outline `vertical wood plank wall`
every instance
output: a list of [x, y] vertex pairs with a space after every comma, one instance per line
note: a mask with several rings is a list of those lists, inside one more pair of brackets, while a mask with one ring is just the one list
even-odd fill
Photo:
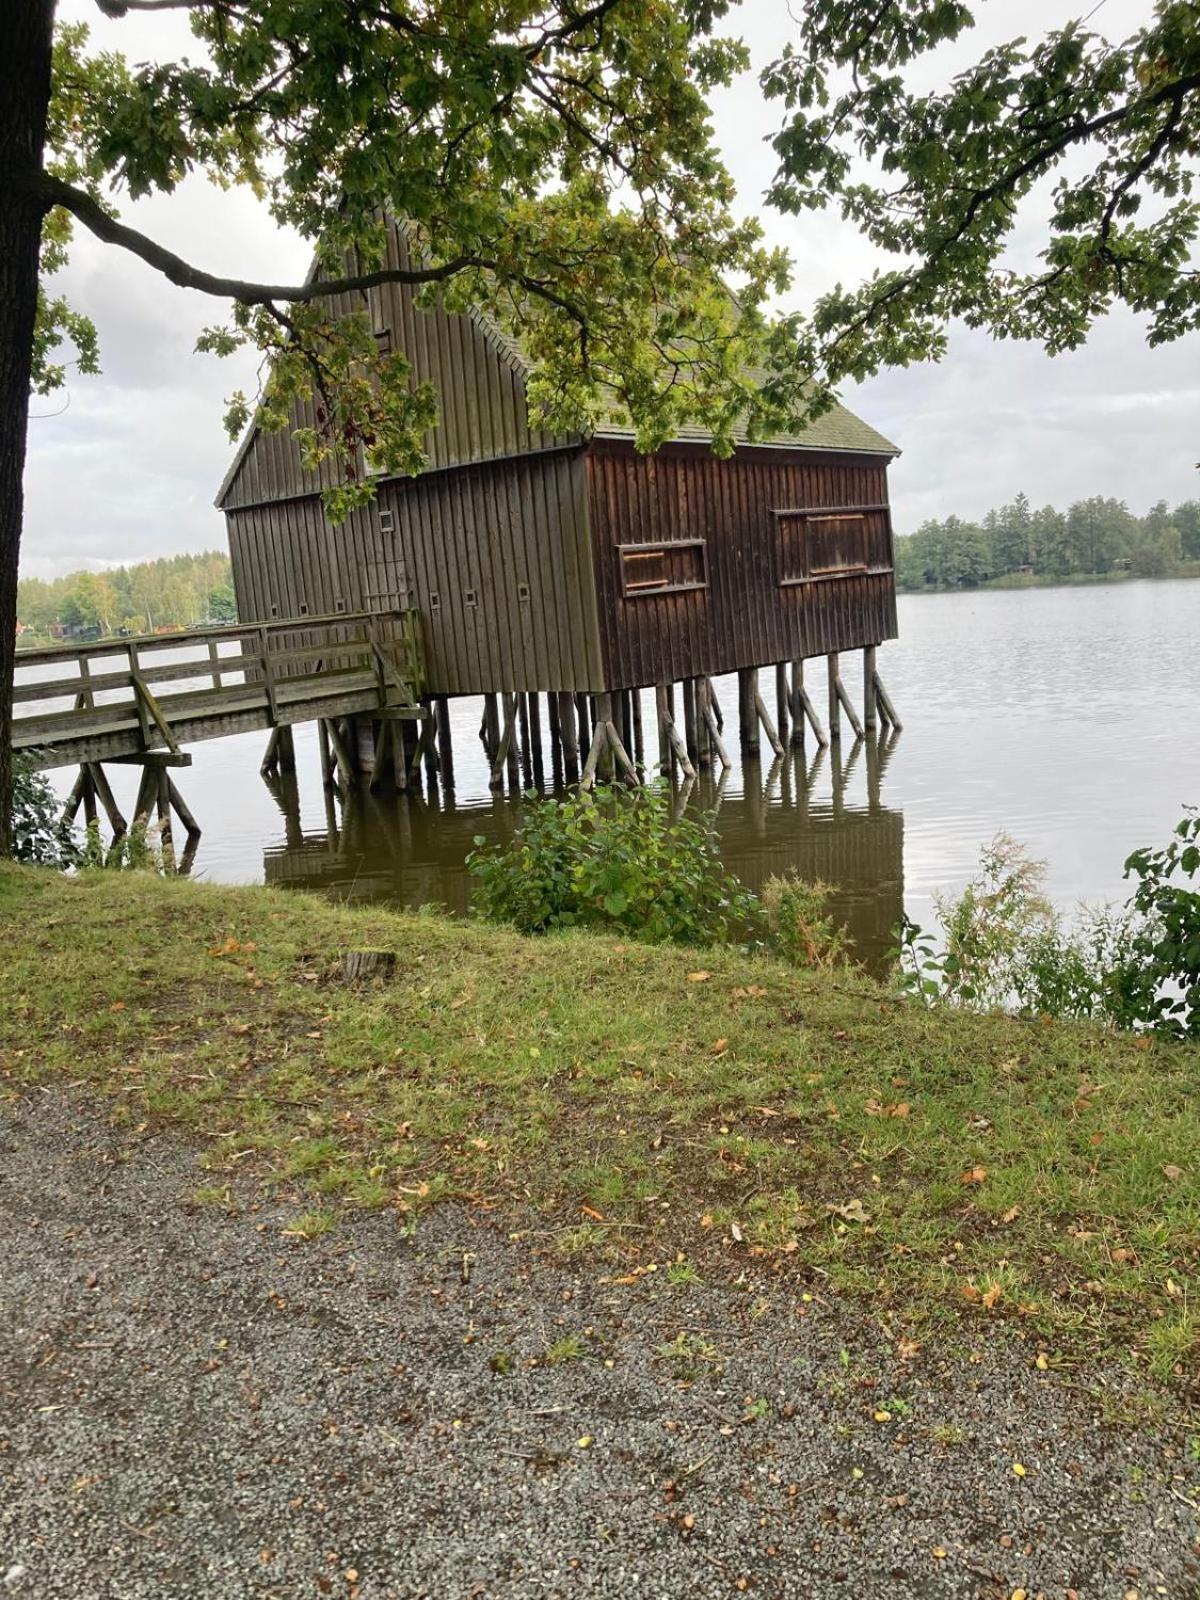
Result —
[[226, 512], [239, 614], [247, 620], [360, 610], [396, 611], [415, 606], [422, 615], [429, 692], [447, 694], [529, 690], [598, 691], [604, 687], [583, 458], [579, 450], [565, 449], [381, 483], [376, 502], [333, 528], [315, 494]]
[[[780, 585], [775, 511], [792, 509], [887, 506], [887, 458], [744, 447], [730, 460], [718, 460], [705, 446], [669, 445], [656, 456], [639, 455], [622, 443], [597, 441], [585, 453], [604, 671], [608, 687], [632, 687], [854, 649], [897, 636], [890, 514], [886, 510], [864, 514], [866, 566], [876, 571], [810, 584]], [[697, 538], [705, 540], [707, 587], [675, 593], [623, 596], [618, 545]]]

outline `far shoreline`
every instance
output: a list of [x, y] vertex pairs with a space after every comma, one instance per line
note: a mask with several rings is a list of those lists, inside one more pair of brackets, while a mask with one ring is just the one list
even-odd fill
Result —
[[1050, 575], [1042, 574], [1009, 574], [972, 584], [910, 586], [897, 582], [897, 594], [907, 596], [940, 596], [1040, 589], [1102, 586], [1141, 582], [1171, 582], [1200, 578], [1200, 561], [1184, 563], [1175, 572], [1160, 574], [1136, 574], [1124, 571], [1093, 574]]

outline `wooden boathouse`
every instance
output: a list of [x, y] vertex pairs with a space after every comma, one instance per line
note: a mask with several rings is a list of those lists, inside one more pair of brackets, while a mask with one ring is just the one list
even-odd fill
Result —
[[[800, 433], [765, 444], [741, 443], [731, 459], [717, 459], [703, 430], [688, 429], [652, 456], [636, 452], [629, 429], [606, 424], [589, 437], [554, 435], [532, 424], [526, 400], [528, 367], [521, 351], [482, 315], [418, 309], [409, 287], [389, 283], [334, 306], [339, 314], [366, 305], [379, 343], [406, 351], [415, 383], [431, 381], [440, 396], [441, 422], [427, 437], [427, 467], [417, 478], [379, 478], [375, 501], [335, 527], [324, 516], [320, 494], [331, 478], [304, 470], [290, 430], [272, 434], [250, 426], [217, 496], [226, 518], [239, 615], [243, 623], [369, 613], [384, 620], [417, 614], [423, 650], [423, 692], [430, 705], [427, 759], [450, 758], [446, 697], [486, 696], [483, 735], [499, 782], [521, 724], [541, 733], [537, 696], [546, 694], [552, 749], [588, 777], [603, 759], [633, 770], [627, 751], [641, 745], [639, 689], [656, 689], [661, 749], [671, 749], [685, 773], [726, 753], [710, 680], [739, 672], [742, 745], [757, 750], [760, 725], [777, 752], [808, 723], [823, 743], [827, 736], [803, 684], [805, 661], [829, 660], [829, 736], [838, 737], [843, 709], [857, 732], [896, 718], [878, 680], [874, 650], [897, 633], [887, 468], [897, 449], [867, 424], [839, 406]], [[839, 656], [864, 651], [862, 723], [841, 678]], [[757, 681], [762, 667], [776, 668], [776, 717], [773, 721]], [[410, 265], [404, 230], [392, 226], [388, 265]], [[311, 407], [299, 405], [294, 425], [312, 425]], [[682, 685], [682, 733], [675, 720], [676, 684]]]

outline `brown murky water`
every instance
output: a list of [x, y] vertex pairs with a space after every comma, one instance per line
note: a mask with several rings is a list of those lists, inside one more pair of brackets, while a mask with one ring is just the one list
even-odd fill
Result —
[[[1200, 581], [900, 598], [901, 639], [880, 650], [880, 668], [905, 724], [903, 732], [875, 749], [844, 742], [841, 756], [808, 751], [772, 768], [736, 760], [723, 785], [701, 780], [690, 803], [714, 809], [726, 862], [752, 887], [788, 865], [837, 885], [837, 908], [864, 956], [876, 960], [886, 951], [902, 907], [927, 924], [935, 891], [956, 889], [971, 874], [981, 845], [1004, 829], [1049, 863], [1048, 886], [1058, 904], [1123, 897], [1122, 862], [1131, 849], [1164, 838], [1187, 802], [1200, 803], [1200, 713], [1197, 709], [1195, 659], [1200, 632]], [[437, 800], [383, 794], [326, 804], [312, 728], [297, 730], [298, 773], [284, 788], [259, 779], [262, 736], [243, 736], [198, 746], [180, 785], [204, 830], [194, 871], [226, 883], [258, 881], [465, 912], [471, 890], [463, 861], [475, 837], [503, 838], [517, 825], [520, 800], [490, 796], [479, 733], [479, 701], [455, 702], [455, 789]], [[726, 681], [717, 688], [734, 736], [736, 685]], [[135, 775], [113, 768], [119, 800], [131, 801]], [[823, 709], [823, 670], [812, 664], [813, 697]], [[843, 661], [847, 683], [858, 700], [857, 660]], [[652, 695], [643, 715], [652, 740]]]

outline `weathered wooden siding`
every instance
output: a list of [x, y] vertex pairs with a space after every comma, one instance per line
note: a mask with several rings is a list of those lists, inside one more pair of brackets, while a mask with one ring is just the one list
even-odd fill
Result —
[[[897, 634], [886, 458], [747, 448], [722, 461], [704, 447], [668, 446], [656, 456], [642, 456], [620, 443], [596, 442], [585, 453], [604, 671], [610, 687], [628, 687], [734, 670], [876, 644]], [[795, 584], [781, 583], [778, 511], [845, 507], [864, 508], [865, 572]], [[620, 546], [703, 539], [707, 585], [671, 593], [623, 594]]]
[[244, 620], [368, 610], [387, 614], [413, 606], [421, 612], [429, 691], [455, 695], [505, 690], [596, 690], [603, 687], [593, 563], [588, 529], [586, 476], [580, 451], [563, 449], [381, 483], [377, 501], [331, 527], [317, 495], [229, 511], [227, 520], [239, 614]]
[[[523, 374], [519, 360], [488, 327], [475, 317], [416, 308], [412, 287], [388, 283], [363, 293], [330, 297], [330, 310], [339, 317], [367, 308], [376, 334], [390, 333], [393, 347], [405, 353], [412, 366], [412, 385], [431, 380], [439, 396], [440, 424], [426, 435], [425, 448], [430, 467], [436, 468], [549, 448], [567, 442], [529, 425]], [[333, 469], [327, 464], [314, 473], [304, 469], [292, 436], [293, 428], [314, 426], [314, 405], [305, 402], [294, 407], [292, 426], [274, 435], [255, 431], [218, 503], [226, 510], [308, 494], [337, 482]], [[390, 227], [387, 266], [406, 271], [412, 265], [403, 231]]]

